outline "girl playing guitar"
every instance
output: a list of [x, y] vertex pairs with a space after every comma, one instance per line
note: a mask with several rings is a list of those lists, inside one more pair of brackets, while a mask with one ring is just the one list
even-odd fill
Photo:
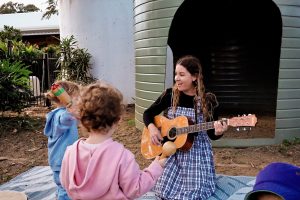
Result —
[[[159, 179], [153, 189], [158, 197], [162, 199], [168, 199], [177, 200], [187, 199], [191, 200], [196, 199], [206, 199], [213, 194], [215, 187], [215, 172], [212, 148], [210, 139], [214, 140], [219, 139], [228, 128], [227, 124], [216, 121], [214, 124], [214, 129], [197, 133], [192, 135], [193, 139], [193, 146], [187, 151], [178, 151], [173, 155], [168, 158], [163, 174]], [[203, 82], [202, 70], [199, 60], [192, 56], [185, 56], [177, 61], [175, 72], [175, 83], [173, 87], [168, 89], [145, 111], [143, 116], [145, 125], [148, 129], [150, 134], [151, 142], [156, 145], [162, 145], [163, 140], [159, 129], [155, 126], [154, 117], [164, 111], [164, 115], [169, 119], [173, 119], [179, 116], [185, 116], [195, 123], [199, 123], [213, 120], [212, 108], [218, 104], [214, 95], [210, 93], [206, 94]]]

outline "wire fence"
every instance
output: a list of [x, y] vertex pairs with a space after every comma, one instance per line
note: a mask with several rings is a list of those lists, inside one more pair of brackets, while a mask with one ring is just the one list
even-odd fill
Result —
[[32, 65], [28, 68], [32, 73], [29, 78], [30, 87], [31, 91], [31, 95], [32, 95], [28, 103], [31, 105], [36, 106], [50, 106], [50, 102], [48, 102], [46, 98], [45, 100], [44, 93], [47, 92], [50, 88], [51, 84], [56, 80], [57, 74], [56, 63], [58, 58], [56, 57], [51, 57], [47, 55], [49, 54], [45, 54], [44, 53], [43, 58], [39, 59], [36, 60], [35, 64]]
[[50, 89], [51, 85], [55, 80], [57, 76], [56, 61], [57, 63], [58, 58], [56, 57], [49, 57], [48, 54], [43, 54], [43, 58], [39, 59], [38, 58], [34, 64], [33, 64], [28, 68], [32, 73], [29, 78], [30, 87], [32, 94], [30, 95], [32, 95], [28, 103], [33, 106], [50, 106], [50, 102], [46, 99], [45, 100], [44, 93], [46, 92]]
[[[38, 107], [45, 106], [50, 107], [51, 105], [50, 101], [46, 99], [44, 93], [50, 89], [51, 85], [56, 79], [58, 73], [58, 69], [56, 69], [56, 64], [59, 57], [52, 57], [44, 53], [42, 57], [34, 60], [21, 60], [28, 68], [32, 73], [30, 74], [28, 82], [30, 87], [31, 92], [29, 98], [27, 91], [25, 95], [25, 93], [18, 93], [18, 95], [8, 92], [4, 92], [0, 93], [0, 106], [1, 110], [6, 110], [6, 106], [9, 104], [12, 99], [16, 102], [23, 102], [22, 104], [27, 106], [25, 107], [38, 106]], [[5, 77], [0, 77], [1, 79]]]

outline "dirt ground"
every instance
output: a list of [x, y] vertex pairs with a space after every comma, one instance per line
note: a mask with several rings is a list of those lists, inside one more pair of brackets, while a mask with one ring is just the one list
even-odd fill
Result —
[[[27, 117], [17, 118], [11, 116], [7, 118], [2, 116], [0, 123], [0, 184], [8, 181], [23, 172], [35, 166], [41, 166], [48, 165], [47, 160], [47, 139], [43, 134], [43, 130], [45, 119], [45, 115], [49, 110], [46, 108], [40, 107], [27, 109], [22, 115]], [[271, 162], [279, 161], [291, 163], [300, 166], [300, 140], [299, 138], [289, 142], [285, 142], [279, 145], [241, 148], [214, 148], [214, 155], [217, 173], [231, 175], [243, 175], [254, 176], [265, 166]], [[137, 160], [141, 168], [145, 168], [151, 161], [143, 158], [140, 152], [140, 144], [141, 132], [135, 128], [134, 119], [134, 107], [130, 106], [127, 110], [117, 131], [114, 135], [114, 139], [122, 143], [135, 154]], [[263, 137], [273, 137], [275, 128], [274, 117], [270, 116], [258, 116], [258, 121], [257, 126], [250, 131], [244, 133], [233, 130], [229, 130], [224, 137], [242, 138]]]

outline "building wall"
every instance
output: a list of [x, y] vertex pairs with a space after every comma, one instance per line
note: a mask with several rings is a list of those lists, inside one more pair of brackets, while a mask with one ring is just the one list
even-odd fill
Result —
[[72, 34], [78, 42], [80, 48], [86, 48], [92, 56], [91, 62], [92, 66], [92, 73], [94, 77], [108, 82], [114, 85], [122, 92], [127, 103], [133, 103], [135, 95], [134, 86], [134, 70], [135, 72], [134, 55], [133, 30], [134, 30], [133, 19], [133, 2], [130, 0], [100, 0], [90, 0], [86, 1], [78, 0], [60, 0], [59, 2], [60, 12], [59, 21], [60, 29], [60, 34], [61, 38], [70, 37]]

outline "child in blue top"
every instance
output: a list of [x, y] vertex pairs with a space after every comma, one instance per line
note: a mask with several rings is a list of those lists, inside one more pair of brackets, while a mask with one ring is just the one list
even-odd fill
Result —
[[57, 200], [70, 200], [65, 190], [61, 185], [59, 177], [60, 173], [62, 160], [66, 149], [69, 145], [73, 144], [78, 138], [78, 122], [75, 115], [78, 115], [77, 104], [79, 98], [80, 90], [80, 86], [75, 83], [67, 81], [58, 81], [55, 83], [59, 85], [68, 93], [72, 100], [72, 103], [67, 109], [61, 101], [50, 92], [46, 93], [46, 97], [56, 104], [57, 108], [48, 113], [46, 117], [46, 122], [45, 126], [44, 133], [48, 138], [48, 161], [51, 168], [53, 172], [54, 181], [57, 186]]

